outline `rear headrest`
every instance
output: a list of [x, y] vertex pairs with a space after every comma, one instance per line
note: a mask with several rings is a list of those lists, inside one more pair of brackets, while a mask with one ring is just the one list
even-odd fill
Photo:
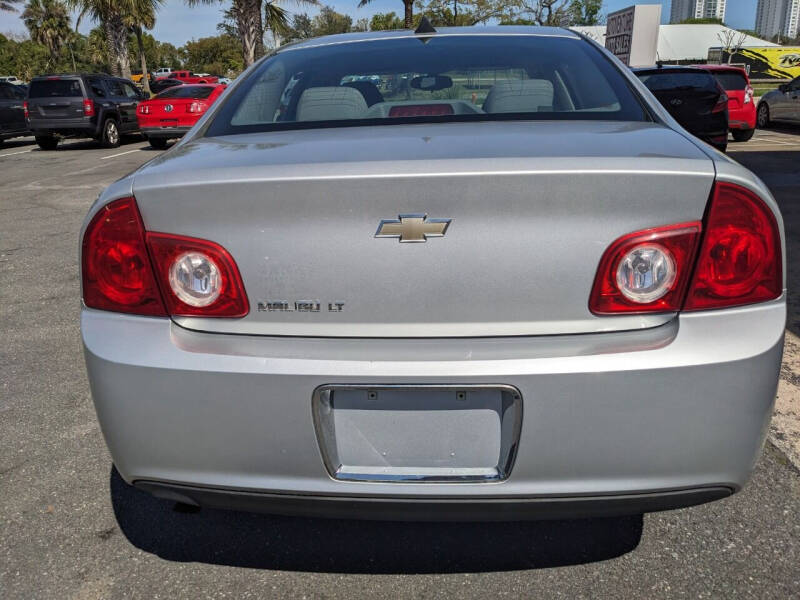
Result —
[[483, 105], [484, 112], [491, 113], [531, 112], [546, 111], [552, 111], [554, 93], [552, 84], [549, 80], [539, 79], [532, 79], [528, 80], [509, 80], [499, 82], [492, 87]]
[[296, 111], [296, 121], [316, 121], [350, 119], [356, 119], [362, 117], [367, 108], [367, 103], [359, 91], [350, 87], [313, 87], [305, 90], [299, 99]]

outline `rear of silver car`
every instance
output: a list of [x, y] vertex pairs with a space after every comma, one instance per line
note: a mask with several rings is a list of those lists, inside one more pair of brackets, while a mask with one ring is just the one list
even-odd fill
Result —
[[[162, 497], [207, 506], [364, 518], [492, 519], [655, 511], [717, 499], [741, 489], [760, 451], [771, 412], [780, 367], [785, 313], [780, 213], [766, 188], [741, 166], [692, 143], [686, 134], [664, 123], [596, 120], [384, 124], [195, 137], [110, 188], [89, 213], [84, 227], [84, 307], [81, 322], [88, 373], [99, 418], [116, 466], [127, 482]], [[693, 247], [673, 286], [685, 286], [686, 303], [701, 230], [708, 229], [712, 204], [726, 184], [757, 199], [774, 223], [772, 277], [780, 281], [761, 301], [686, 311], [683, 294], [671, 310], [625, 309], [626, 301], [603, 296], [601, 272], [610, 249], [635, 231], [655, 240], [656, 228], [692, 230]], [[165, 305], [147, 304], [137, 315], [98, 296], [93, 244], [104, 244], [103, 221], [110, 223], [118, 207], [141, 230], [141, 241], [114, 247], [134, 261], [136, 243], [147, 246], [153, 283]], [[231, 264], [230, 303], [241, 302], [235, 318], [183, 307], [171, 293], [183, 284], [180, 267], [206, 250], [222, 268]]]

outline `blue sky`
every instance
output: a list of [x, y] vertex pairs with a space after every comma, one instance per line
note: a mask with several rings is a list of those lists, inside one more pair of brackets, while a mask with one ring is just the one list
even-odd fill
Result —
[[[159, 13], [157, 23], [153, 33], [157, 39], [181, 45], [190, 39], [216, 35], [216, 25], [222, 18], [222, 9], [229, 5], [228, 1], [214, 5], [189, 8], [180, 0], [166, 0], [165, 5]], [[373, 0], [367, 7], [357, 8], [358, 0], [321, 0], [321, 2], [332, 5], [337, 11], [350, 14], [355, 20], [362, 17], [368, 17], [377, 12], [388, 12], [393, 11], [399, 15], [403, 14], [403, 5], [401, 0]], [[752, 29], [755, 21], [756, 0], [735, 0], [728, 3], [726, 18], [727, 23], [734, 27]], [[24, 32], [25, 29], [17, 13], [0, 12], [0, 33]], [[604, 9], [609, 12], [635, 4], [659, 4], [654, 0], [605, 0]], [[662, 0], [662, 22], [668, 22], [670, 0]], [[291, 11], [304, 12], [288, 0], [285, 4]], [[88, 30], [92, 25], [88, 23], [81, 26], [82, 32]], [[309, 10], [309, 15], [316, 11]]]

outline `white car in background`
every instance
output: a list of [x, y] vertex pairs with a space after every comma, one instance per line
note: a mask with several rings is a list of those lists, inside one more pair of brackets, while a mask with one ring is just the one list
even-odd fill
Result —
[[0, 76], [0, 82], [6, 82], [11, 83], [15, 85], [24, 85], [25, 83], [24, 81], [12, 75], [13, 76]]

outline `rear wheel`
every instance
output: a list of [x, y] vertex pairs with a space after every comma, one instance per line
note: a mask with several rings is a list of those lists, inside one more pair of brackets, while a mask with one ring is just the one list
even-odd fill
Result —
[[156, 149], [162, 150], [166, 148], [168, 144], [168, 139], [161, 137], [152, 137], [148, 139], [150, 146]]
[[769, 108], [765, 102], [759, 105], [757, 113], [757, 126], [760, 128], [767, 128], [771, 126]]
[[714, 147], [720, 151], [724, 153], [726, 152], [727, 148], [727, 143], [723, 143], [725, 144], [714, 144]]
[[734, 141], [739, 142], [745, 142], [749, 140], [753, 137], [754, 133], [754, 129], [747, 130], [735, 130], [731, 131]]
[[120, 136], [118, 124], [115, 119], [109, 118], [104, 122], [101, 139], [100, 140], [101, 145], [106, 148], [117, 148], [120, 144]]
[[42, 150], [55, 150], [57, 147], [59, 141], [57, 137], [51, 136], [35, 136], [35, 140], [36, 142]]

